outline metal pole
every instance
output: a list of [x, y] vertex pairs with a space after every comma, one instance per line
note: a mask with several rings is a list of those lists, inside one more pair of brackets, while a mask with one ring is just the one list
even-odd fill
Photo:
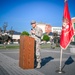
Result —
[[55, 71], [58, 73], [64, 73], [66, 72], [62, 71], [62, 52], [63, 50], [61, 48], [60, 57], [60, 63], [59, 70]]
[[60, 67], [59, 68], [60, 72], [61, 72], [62, 60], [62, 50], [61, 48], [60, 57]]

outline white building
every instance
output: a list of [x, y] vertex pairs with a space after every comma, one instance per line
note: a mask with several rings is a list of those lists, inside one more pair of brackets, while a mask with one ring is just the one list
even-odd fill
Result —
[[45, 28], [46, 24], [44, 23], [37, 23], [37, 26], [40, 27], [43, 31], [44, 34], [45, 32]]
[[[52, 27], [51, 25], [50, 29], [51, 27], [51, 32], [56, 32], [56, 30], [59, 34], [61, 31], [62, 27]], [[48, 24], [44, 23], [37, 23], [37, 26], [41, 28], [43, 31], [44, 34], [45, 32], [45, 26]]]
[[16, 40], [20, 39], [20, 35], [12, 35], [12, 39], [16, 39]]
[[74, 36], [73, 41], [75, 41], [75, 17], [74, 17], [70, 20], [72, 20], [72, 24], [74, 28]]
[[52, 32], [58, 32], [58, 34], [60, 34], [62, 29], [62, 27], [52, 27]]

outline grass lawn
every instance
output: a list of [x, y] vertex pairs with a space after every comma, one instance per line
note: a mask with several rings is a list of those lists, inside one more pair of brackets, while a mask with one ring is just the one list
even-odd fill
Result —
[[[19, 45], [9, 45], [3, 46], [5, 45], [0, 45], [0, 49], [19, 49]], [[51, 47], [50, 43], [44, 43], [46, 44], [41, 44], [41, 49], [50, 48], [51, 48]], [[57, 46], [56, 48], [58, 48]]]
[[4, 46], [3, 44], [1, 47], [0, 45], [0, 49], [19, 49], [19, 46], [15, 45], [16, 46], [11, 45], [13, 46], [8, 45]]
[[47, 48], [51, 48], [51, 45], [48, 43], [44, 43], [46, 44], [41, 44], [41, 49]]

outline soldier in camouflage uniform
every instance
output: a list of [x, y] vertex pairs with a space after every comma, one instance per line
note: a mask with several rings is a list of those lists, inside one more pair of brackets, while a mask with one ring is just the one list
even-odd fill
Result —
[[32, 28], [30, 33], [32, 38], [33, 37], [35, 39], [36, 43], [36, 52], [35, 50], [36, 54], [35, 52], [36, 56], [37, 66], [36, 68], [40, 68], [41, 66], [41, 61], [40, 50], [40, 46], [42, 33], [43, 33], [41, 28], [37, 27], [36, 22], [37, 21], [33, 21], [31, 22]]

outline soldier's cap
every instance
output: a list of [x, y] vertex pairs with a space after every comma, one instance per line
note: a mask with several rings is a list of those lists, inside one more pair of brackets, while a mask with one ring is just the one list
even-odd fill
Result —
[[33, 20], [32, 22], [31, 20], [31, 24], [35, 24], [37, 22]]

